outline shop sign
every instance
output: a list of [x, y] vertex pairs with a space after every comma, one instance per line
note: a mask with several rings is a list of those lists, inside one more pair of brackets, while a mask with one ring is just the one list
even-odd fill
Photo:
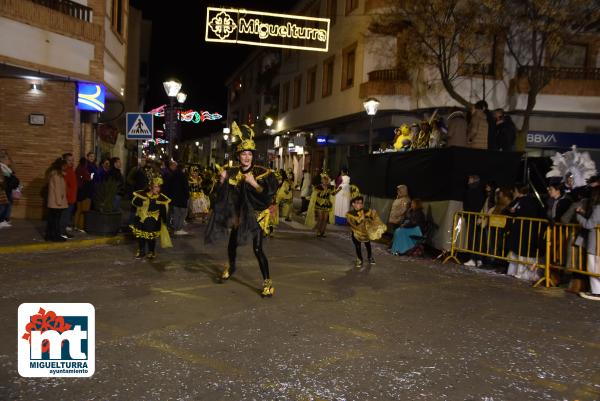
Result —
[[600, 149], [600, 133], [581, 133], [561, 132], [539, 131], [529, 131], [526, 137], [526, 145], [530, 148], [545, 148], [566, 149], [570, 148], [574, 145], [579, 148], [596, 149]]

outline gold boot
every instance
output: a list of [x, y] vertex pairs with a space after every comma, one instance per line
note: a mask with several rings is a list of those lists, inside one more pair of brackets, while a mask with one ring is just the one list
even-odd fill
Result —
[[265, 297], [269, 297], [273, 296], [274, 292], [274, 288], [272, 285], [272, 280], [270, 279], [265, 279], [263, 283], [263, 288], [261, 294], [261, 296]]
[[232, 268], [228, 265], [226, 265], [226, 266], [222, 273], [221, 278], [223, 280], [228, 280], [235, 271], [237, 269], [233, 268]]

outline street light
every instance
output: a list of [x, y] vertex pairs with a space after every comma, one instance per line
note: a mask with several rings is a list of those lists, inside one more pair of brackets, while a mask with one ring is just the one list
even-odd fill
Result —
[[[166, 121], [167, 138], [169, 142], [169, 150], [168, 157], [173, 159], [173, 143], [176, 133], [177, 117], [175, 107], [175, 101], [176, 97], [179, 101], [178, 95], [181, 89], [182, 85], [180, 81], [176, 79], [171, 79], [162, 83], [170, 102], [169, 105], [168, 113], [165, 114]], [[185, 101], [185, 93], [183, 98]]]
[[271, 127], [274, 121], [272, 118], [268, 117], [265, 120], [266, 125], [269, 129]]
[[368, 153], [372, 155], [372, 146], [373, 132], [372, 127], [373, 123], [373, 119], [377, 112], [380, 103], [377, 99], [373, 98], [369, 98], [362, 103], [366, 112], [370, 117], [369, 139], [368, 142]]

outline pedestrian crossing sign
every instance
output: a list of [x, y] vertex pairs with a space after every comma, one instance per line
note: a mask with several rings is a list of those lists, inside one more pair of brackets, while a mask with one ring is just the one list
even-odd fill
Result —
[[127, 130], [126, 139], [131, 140], [153, 140], [153, 115], [150, 113], [127, 113]]

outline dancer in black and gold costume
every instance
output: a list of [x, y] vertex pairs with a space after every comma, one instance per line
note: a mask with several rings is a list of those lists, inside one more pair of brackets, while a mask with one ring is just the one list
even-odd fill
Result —
[[371, 266], [376, 263], [372, 255], [371, 245], [371, 241], [379, 239], [385, 232], [387, 228], [378, 216], [377, 212], [373, 209], [364, 208], [364, 199], [359, 193], [352, 198], [351, 204], [352, 208], [346, 215], [347, 221], [352, 230], [351, 239], [355, 247], [357, 257], [355, 263], [356, 267], [363, 267], [363, 260], [361, 247], [364, 242], [367, 253], [368, 262]]
[[321, 184], [314, 186], [309, 205], [305, 222], [306, 225], [316, 230], [317, 237], [326, 237], [325, 233], [328, 223], [333, 223], [333, 203], [332, 198], [339, 192], [341, 188], [335, 189], [331, 184], [331, 180], [329, 176], [325, 171], [320, 175], [321, 179]]
[[277, 181], [272, 171], [264, 167], [253, 164], [255, 145], [253, 138], [254, 134], [250, 127], [243, 125], [245, 136], [235, 122], [232, 125], [232, 134], [240, 138], [240, 142], [237, 148], [237, 157], [239, 161], [239, 166], [222, 169], [213, 209], [209, 217], [205, 238], [205, 242], [210, 244], [226, 234], [229, 229], [228, 255], [229, 263], [221, 275], [222, 280], [228, 280], [236, 269], [236, 253], [238, 245], [242, 245], [247, 241], [248, 237], [252, 238], [254, 252], [259, 264], [263, 280], [262, 296], [271, 297], [274, 292], [269, 272], [268, 261], [262, 247], [264, 237], [268, 235], [269, 225], [269, 207], [272, 203], [277, 189]]
[[163, 181], [161, 178], [153, 178], [149, 183], [149, 189], [133, 192], [132, 204], [136, 209], [134, 221], [130, 226], [133, 234], [138, 240], [138, 250], [136, 256], [137, 259], [142, 259], [146, 254], [146, 244], [148, 249], [147, 257], [152, 260], [155, 256], [155, 246], [156, 238], [160, 238], [162, 247], [164, 248], [172, 246], [166, 225], [168, 210], [168, 206], [171, 200], [159, 191]]

